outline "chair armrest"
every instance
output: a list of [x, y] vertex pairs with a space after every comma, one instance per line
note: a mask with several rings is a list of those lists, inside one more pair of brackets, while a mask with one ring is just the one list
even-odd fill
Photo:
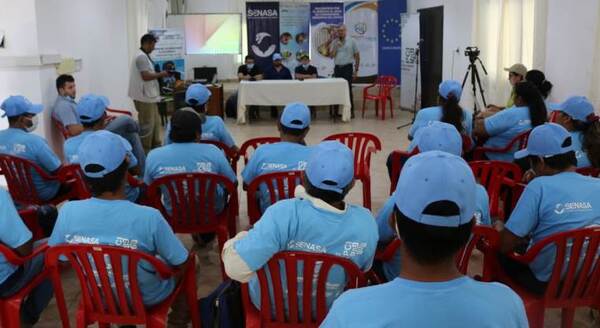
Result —
[[126, 110], [110, 109], [107, 108], [106, 111], [108, 113], [122, 114], [123, 115], [132, 116], [132, 114], [131, 112]]
[[369, 85], [363, 88], [363, 95], [364, 95], [368, 94], [368, 90], [376, 86], [376, 84], [372, 84], [370, 85]]
[[31, 260], [35, 257], [46, 252], [49, 247], [45, 241], [35, 248], [32, 253], [26, 256], [22, 257], [17, 254], [10, 248], [2, 244], [0, 247], [4, 249], [2, 253], [4, 254], [7, 261], [13, 265], [20, 266], [27, 262]]
[[136, 188], [144, 186], [144, 182], [141, 180], [130, 174], [127, 174], [127, 181], [130, 186]]

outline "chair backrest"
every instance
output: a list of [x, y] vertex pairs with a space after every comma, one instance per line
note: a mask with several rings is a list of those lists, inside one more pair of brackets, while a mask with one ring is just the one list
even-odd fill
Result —
[[142, 301], [142, 295], [139, 288], [137, 272], [140, 261], [144, 261], [150, 264], [159, 276], [163, 279], [171, 278], [175, 273], [169, 266], [154, 256], [135, 250], [120, 247], [82, 244], [72, 245], [63, 244], [49, 248], [46, 253], [45, 264], [50, 273], [59, 310], [64, 324], [66, 319], [68, 327], [68, 318], [60, 274], [61, 260], [67, 260], [76, 273], [80, 285], [82, 301], [86, 317], [90, 322], [128, 324], [146, 324], [146, 310]]
[[27, 204], [42, 205], [44, 202], [40, 199], [32, 179], [32, 174], [34, 171], [46, 180], [57, 180], [57, 178], [49, 175], [45, 172], [36, 164], [28, 160], [14, 156], [4, 154], [0, 154], [0, 172], [6, 179], [9, 191], [14, 202], [22, 204]]
[[64, 125], [58, 120], [53, 117], [51, 117], [52, 122], [53, 124], [61, 134], [65, 140], [69, 138], [70, 136], [70, 134]]
[[[328, 311], [326, 299], [326, 287], [329, 274], [332, 268], [338, 266], [342, 268], [346, 274], [347, 284], [345, 289], [358, 288], [366, 285], [366, 278], [364, 274], [356, 264], [348, 259], [331, 255], [319, 253], [297, 252], [286, 251], [275, 254], [265, 266], [256, 272], [260, 287], [261, 303], [260, 316], [263, 324], [281, 324], [311, 326], [320, 324], [324, 319]], [[308, 279], [302, 279], [302, 290], [299, 294], [299, 283], [298, 272], [299, 264], [302, 264], [302, 277], [312, 277]], [[313, 304], [316, 304], [316, 318], [313, 318], [312, 314]], [[286, 286], [282, 286], [282, 276], [286, 277]], [[302, 306], [302, 312], [304, 318], [300, 317], [299, 307]], [[292, 296], [287, 298], [287, 307], [285, 304], [286, 294]], [[285, 272], [281, 272], [281, 264], [283, 264]], [[270, 289], [272, 289], [273, 300], [270, 297]], [[289, 311], [286, 316], [286, 307]]]
[[579, 168], [575, 171], [580, 174], [593, 177], [600, 177], [600, 168], [590, 167], [581, 167], [583, 168]]
[[228, 216], [236, 214], [237, 200], [237, 190], [234, 184], [225, 177], [220, 175], [208, 173], [180, 173], [161, 177], [152, 182], [147, 189], [147, 195], [148, 203], [153, 207], [160, 210], [165, 218], [176, 233], [185, 233], [206, 232], [207, 230], [216, 231], [222, 219], [217, 207], [217, 187], [222, 187], [228, 194], [229, 198], [222, 213]]
[[237, 172], [237, 163], [239, 159], [239, 154], [234, 150], [223, 143], [218, 141], [210, 140], [201, 140], [200, 143], [209, 144], [211, 144], [217, 147], [223, 151], [234, 172]]
[[382, 150], [381, 142], [378, 137], [370, 133], [356, 132], [352, 132], [350, 133], [343, 133], [331, 135], [325, 138], [324, 140], [336, 140], [346, 145], [353, 151], [354, 155], [355, 177], [361, 177], [365, 174], [368, 174], [368, 170], [370, 166], [371, 153]]
[[282, 141], [280, 137], [258, 137], [256, 138], [249, 139], [242, 144], [240, 148], [239, 154], [244, 160], [244, 164], [247, 164], [249, 159], [251, 155], [250, 151], [254, 151], [261, 145], [274, 143]]
[[506, 153], [510, 152], [514, 150], [520, 150], [526, 148], [528, 139], [530, 134], [531, 130], [526, 130], [528, 131], [523, 132], [512, 139], [505, 147], [499, 148], [477, 147], [474, 151], [473, 158], [477, 160], [485, 158], [483, 154], [487, 152], [496, 153]]
[[495, 229], [489, 226], [479, 225], [474, 225], [472, 229], [471, 237], [466, 245], [458, 252], [456, 259], [457, 269], [463, 274], [467, 275], [471, 257], [475, 249], [482, 251], [484, 256], [484, 261], [480, 278], [483, 281], [493, 281], [494, 271], [493, 263], [497, 252], [499, 241], [499, 234]]
[[557, 307], [596, 306], [600, 304], [600, 227], [591, 227], [559, 233], [548, 237], [538, 242], [529, 249], [526, 254], [521, 256], [525, 262], [532, 262], [543, 248], [554, 246], [556, 251], [551, 276], [546, 289], [544, 299], [547, 307]]
[[297, 185], [301, 184], [302, 171], [281, 171], [258, 176], [248, 185], [247, 192], [247, 201], [249, 221], [250, 225], [256, 223], [260, 218], [262, 214], [259, 204], [258, 197], [259, 190], [263, 185], [270, 197], [270, 204], [273, 204], [279, 200], [293, 198], [294, 196], [294, 191]]
[[394, 150], [390, 155], [391, 170], [390, 183], [390, 195], [395, 191], [396, 187], [402, 168], [404, 164], [412, 154], [406, 151]]
[[[522, 177], [522, 173], [520, 168], [517, 164], [500, 161], [471, 161], [469, 163], [474, 175], [480, 184], [484, 186], [488, 194], [489, 200], [490, 216], [504, 220], [507, 213], [506, 209], [511, 209], [518, 199], [514, 194], [511, 195], [512, 190], [515, 184], [521, 181]], [[510, 200], [511, 204], [506, 203]], [[509, 196], [513, 197], [509, 200]], [[501, 208], [503, 205], [505, 209]]]

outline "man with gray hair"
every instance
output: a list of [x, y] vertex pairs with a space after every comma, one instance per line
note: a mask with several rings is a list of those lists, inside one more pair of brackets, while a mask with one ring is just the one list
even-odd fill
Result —
[[334, 59], [334, 77], [339, 77], [344, 79], [348, 82], [351, 105], [351, 115], [353, 119], [355, 115], [354, 112], [352, 84], [353, 79], [356, 78], [360, 63], [360, 56], [357, 44], [353, 38], [347, 38], [347, 29], [345, 25], [341, 25], [337, 31], [337, 36], [329, 41], [329, 46], [331, 50], [329, 56]]

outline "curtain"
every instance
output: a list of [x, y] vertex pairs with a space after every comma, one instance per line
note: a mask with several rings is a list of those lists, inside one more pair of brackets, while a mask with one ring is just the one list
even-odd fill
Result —
[[140, 47], [140, 39], [148, 30], [148, 17], [149, 13], [148, 8], [148, 0], [127, 0], [127, 22], [128, 44], [128, 50], [129, 58], [132, 59], [135, 55]]
[[[595, 51], [593, 61], [594, 65], [591, 66], [592, 74], [591, 84], [590, 91], [590, 100], [593, 104], [595, 109], [596, 109], [596, 113], [600, 113], [600, 65], [596, 64], [600, 62], [600, 24], [597, 24], [595, 35], [596, 35], [595, 41]], [[600, 5], [598, 10], [598, 14], [600, 18]]]
[[[503, 106], [507, 101], [511, 91], [511, 87], [508, 81], [508, 74], [504, 69], [516, 63], [522, 63], [530, 70], [534, 63], [534, 55], [545, 51], [545, 37], [534, 39], [535, 32], [546, 29], [538, 25], [545, 24], [543, 19], [538, 19], [536, 25], [536, 0], [477, 0], [475, 4], [474, 40], [481, 50], [480, 58], [487, 69], [488, 75], [483, 74], [482, 70], [479, 70], [486, 96], [487, 103]], [[537, 56], [536, 57], [536, 65], [543, 61], [543, 57]]]

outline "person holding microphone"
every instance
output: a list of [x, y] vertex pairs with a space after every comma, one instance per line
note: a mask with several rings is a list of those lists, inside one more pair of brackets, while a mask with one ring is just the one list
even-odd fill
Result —
[[[344, 79], [348, 82], [351, 105], [351, 118], [355, 117], [353, 102], [352, 83], [353, 79], [356, 78], [360, 63], [360, 56], [357, 44], [353, 39], [347, 37], [347, 30], [345, 25], [341, 25], [337, 31], [337, 36], [329, 41], [329, 46], [331, 50], [329, 53], [330, 58], [334, 58], [334, 77], [339, 77]], [[336, 110], [335, 116], [339, 115]]]

